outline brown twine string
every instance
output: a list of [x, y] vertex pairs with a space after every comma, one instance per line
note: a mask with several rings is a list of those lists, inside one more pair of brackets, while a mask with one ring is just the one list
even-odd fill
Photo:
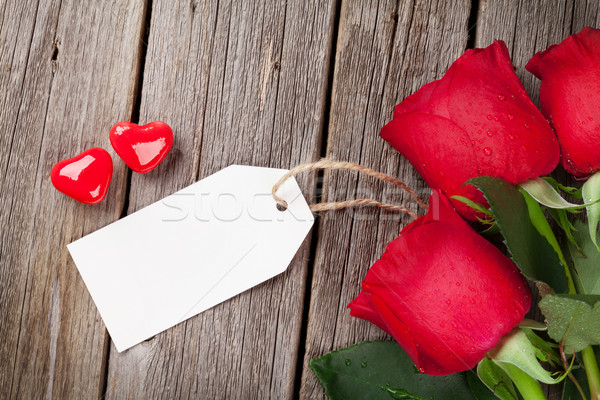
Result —
[[[319, 161], [307, 163], [296, 166], [283, 176], [272, 188], [272, 195], [280, 210], [286, 210], [288, 205], [286, 201], [277, 195], [277, 192], [286, 180], [293, 176], [305, 171], [321, 169], [328, 170], [341, 169], [357, 171], [384, 181], [392, 183], [398, 186], [407, 192], [417, 203], [421, 207], [426, 210], [428, 207], [419, 197], [414, 190], [403, 182], [395, 178], [383, 173], [375, 171], [367, 167], [355, 163], [335, 161], [327, 159], [322, 159]], [[327, 202], [309, 205], [311, 212], [337, 210], [350, 207], [375, 206], [382, 209], [400, 211], [405, 213], [416, 219], [417, 215], [412, 211], [402, 206], [384, 203], [371, 199], [365, 198], [360, 199], [350, 200], [336, 202]]]

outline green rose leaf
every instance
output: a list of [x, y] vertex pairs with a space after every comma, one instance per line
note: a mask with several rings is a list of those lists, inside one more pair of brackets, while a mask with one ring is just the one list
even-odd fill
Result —
[[496, 219], [497, 224], [505, 239], [506, 245], [515, 263], [526, 276], [533, 280], [544, 282], [558, 292], [566, 292], [568, 288], [564, 268], [561, 264], [556, 253], [546, 239], [539, 233], [530, 220], [528, 207], [523, 196], [518, 189], [502, 179], [493, 177], [476, 177], [466, 183], [478, 187], [484, 194]]
[[481, 380], [476, 374], [473, 370], [467, 372], [467, 380], [472, 393], [477, 400], [495, 400], [498, 398]]
[[586, 207], [589, 204], [583, 204], [585, 205], [571, 203], [565, 200], [555, 189], [552, 185], [542, 178], [537, 178], [535, 179], [529, 180], [519, 185], [522, 188], [538, 202], [550, 208], [557, 209], [578, 209]]
[[475, 210], [479, 212], [487, 215], [491, 217], [493, 214], [486, 208], [482, 205], [475, 202], [463, 196], [455, 195], [450, 198], [461, 202], [465, 204]]
[[547, 328], [546, 324], [541, 322], [526, 318], [525, 318], [517, 325], [521, 328], [526, 328], [534, 330], [543, 331], [547, 330]]
[[[496, 397], [505, 400], [518, 400], [518, 397], [512, 381], [506, 373], [490, 359], [485, 358], [477, 365], [477, 373], [480, 379], [490, 391], [494, 393]], [[471, 381], [470, 376], [469, 379]]]
[[600, 172], [596, 172], [585, 182], [582, 188], [582, 192], [583, 198], [586, 203], [594, 203], [587, 207], [587, 212], [589, 227], [589, 233], [593, 243], [595, 244], [600, 253], [600, 245], [598, 242], [598, 234], [597, 229], [600, 222]]
[[534, 333], [532, 329], [528, 328], [524, 328], [520, 326], [522, 331], [524, 332], [528, 339], [535, 349], [535, 354], [537, 359], [544, 362], [548, 362], [555, 367], [562, 364], [561, 359], [557, 351], [559, 346], [557, 344], [545, 341], [541, 337]]
[[489, 353], [493, 361], [501, 368], [505, 369], [506, 364], [513, 365], [533, 378], [541, 382], [548, 384], [554, 384], [560, 382], [566, 375], [554, 379], [551, 373], [543, 368], [538, 360], [538, 349], [533, 345], [524, 331], [519, 328], [517, 328], [503, 337], [498, 346]]
[[554, 178], [550, 176], [545, 176], [547, 177], [542, 178], [547, 181], [554, 189], [558, 191], [562, 191], [572, 197], [574, 197], [578, 199], [582, 199], [582, 189], [580, 188], [565, 186], [561, 184]]
[[570, 220], [565, 210], [560, 210], [548, 209], [549, 214], [553, 217], [555, 221], [559, 226], [565, 233], [570, 243], [574, 245], [579, 246], [574, 237], [572, 232], [576, 229]]
[[583, 221], [577, 220], [575, 224], [576, 231], [572, 232], [576, 244], [570, 243], [568, 248], [573, 265], [574, 274], [573, 275], [574, 283], [578, 293], [600, 295], [600, 255], [591, 239], [586, 225]]
[[548, 221], [545, 216], [542, 208], [538, 202], [525, 191], [522, 192], [522, 193], [529, 211], [530, 221], [541, 235], [547, 240], [554, 250], [563, 266], [568, 265], [561, 250], [560, 245]]
[[326, 354], [320, 358], [310, 360], [310, 367], [315, 373], [329, 398], [333, 400], [361, 399], [370, 400], [414, 399], [435, 400], [455, 399], [476, 400], [468, 386], [464, 374], [455, 374], [444, 376], [432, 376], [419, 373], [411, 360], [395, 341], [375, 341], [373, 342], [362, 342], [353, 346]]
[[546, 319], [548, 327], [548, 335], [557, 342], [561, 342], [564, 338], [565, 353], [570, 354], [577, 352], [591, 345], [595, 345], [600, 344], [600, 295], [569, 295], [562, 294], [558, 295], [547, 295], [539, 303], [540, 308]]

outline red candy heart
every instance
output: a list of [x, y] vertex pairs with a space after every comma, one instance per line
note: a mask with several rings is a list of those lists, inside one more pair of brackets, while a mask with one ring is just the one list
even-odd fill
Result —
[[96, 204], [103, 200], [108, 189], [112, 176], [113, 168], [112, 159], [108, 152], [101, 148], [92, 148], [72, 158], [58, 162], [51, 170], [51, 180], [56, 189], [65, 194], [85, 204]]
[[173, 134], [171, 129], [166, 123], [159, 121], [155, 121], [142, 126], [129, 122], [118, 122], [113, 126], [110, 132], [110, 141], [115, 151], [132, 170], [139, 173], [147, 173], [156, 167], [165, 157], [171, 148], [173, 141]]

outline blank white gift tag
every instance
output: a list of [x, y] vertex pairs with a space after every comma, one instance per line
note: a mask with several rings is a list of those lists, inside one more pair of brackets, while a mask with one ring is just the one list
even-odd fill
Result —
[[232, 165], [178, 192], [68, 245], [68, 248], [118, 350], [122, 351], [169, 328], [264, 281], [285, 271], [313, 224], [313, 216], [294, 178], [289, 178], [278, 192], [288, 203], [287, 211], [278, 211], [270, 189], [288, 170]]

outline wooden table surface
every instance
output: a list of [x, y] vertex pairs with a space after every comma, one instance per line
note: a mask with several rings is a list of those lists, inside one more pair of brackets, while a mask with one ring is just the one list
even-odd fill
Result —
[[[122, 353], [117, 352], [65, 245], [233, 163], [286, 168], [324, 156], [359, 163], [401, 178], [427, 197], [426, 186], [406, 160], [377, 136], [380, 129], [391, 117], [394, 105], [426, 83], [441, 77], [452, 62], [469, 47], [483, 47], [500, 38], [507, 43], [519, 76], [536, 102], [540, 83], [523, 68], [532, 55], [587, 25], [600, 26], [600, 3], [596, 0], [328, 1], [310, 0], [264, 1], [136, 0], [0, 0], [0, 398], [14, 399], [156, 399], [323, 399], [323, 391], [308, 367], [309, 359], [362, 340], [387, 337], [382, 331], [367, 322], [351, 318], [345, 305], [355, 297], [366, 271], [409, 218], [371, 208], [322, 213], [286, 272]], [[115, 170], [106, 200], [95, 206], [82, 205], [53, 189], [49, 176], [52, 165], [96, 145], [113, 154]], [[176, 141], [167, 159], [148, 175], [132, 174], [113, 151], [108, 138], [109, 127], [122, 119], [142, 123], [160, 119], [172, 125]], [[389, 186], [346, 172], [301, 175], [298, 181], [307, 199], [348, 199], [363, 195], [402, 203], [417, 211], [415, 204]]]

